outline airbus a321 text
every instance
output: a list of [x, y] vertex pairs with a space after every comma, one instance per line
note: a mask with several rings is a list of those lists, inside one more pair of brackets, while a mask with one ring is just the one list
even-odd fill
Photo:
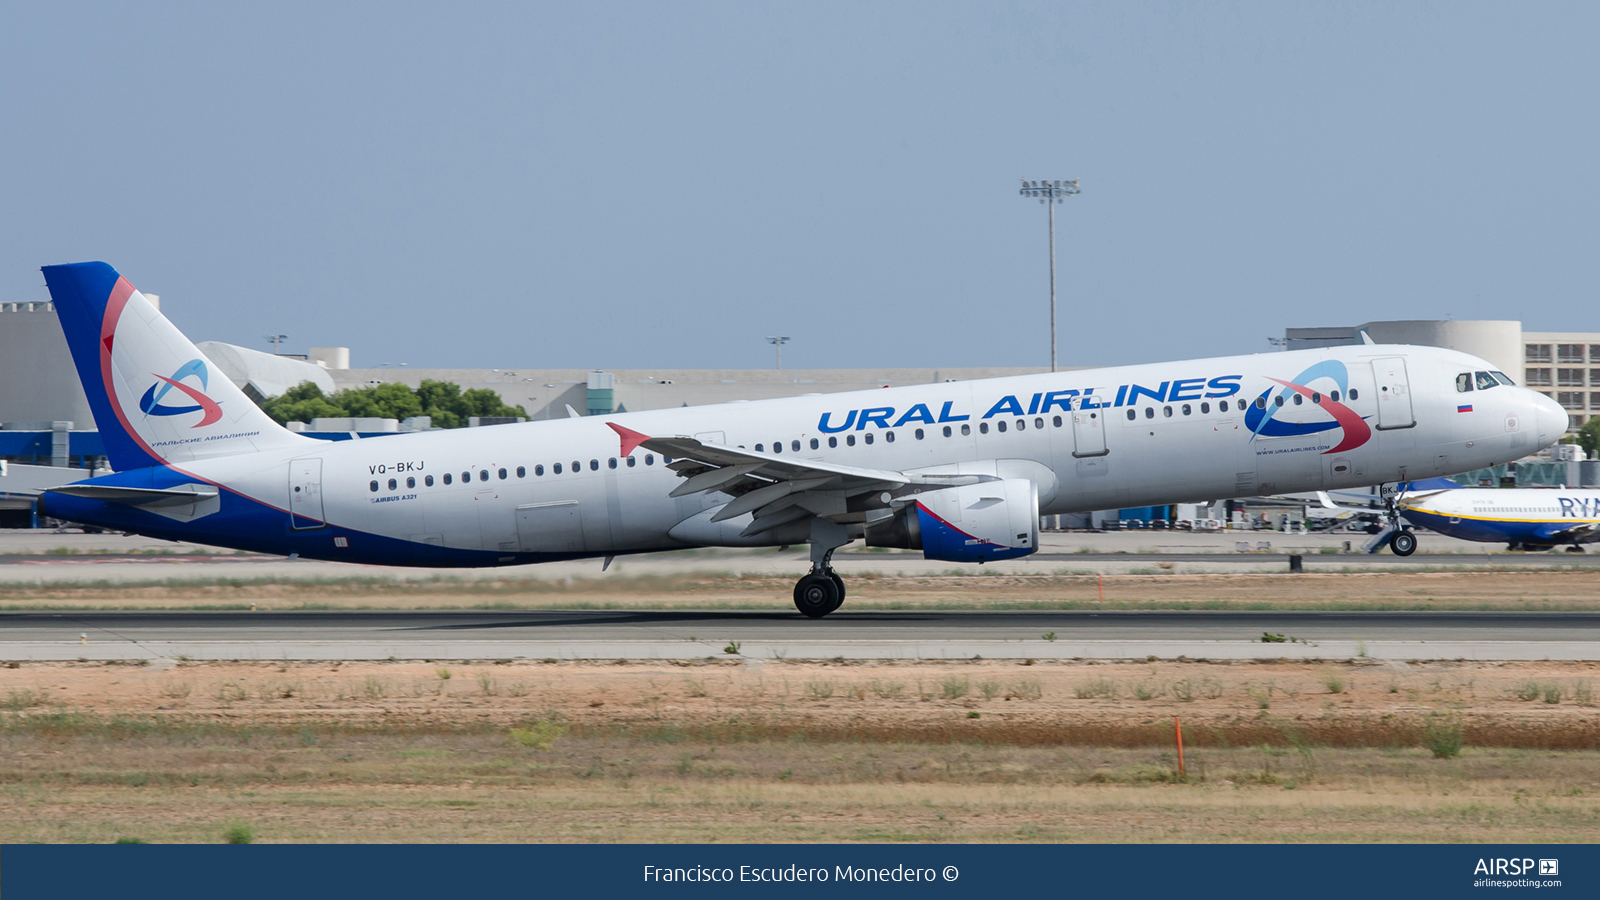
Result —
[[[496, 566], [708, 546], [810, 545], [811, 569], [794, 588], [795, 606], [808, 617], [826, 616], [844, 601], [845, 585], [829, 564], [834, 549], [859, 539], [872, 546], [920, 549], [928, 559], [979, 563], [1035, 553], [1041, 515], [1358, 486], [1465, 471], [1522, 457], [1560, 438], [1568, 417], [1552, 399], [1512, 384], [1481, 359], [1441, 348], [1368, 345], [1033, 375], [328, 442], [292, 433], [272, 422], [109, 264], [52, 265], [43, 271], [115, 474], [48, 490], [39, 500], [42, 514], [96, 526], [253, 551], [373, 564], [432, 566]], [[1455, 381], [1462, 372], [1481, 373], [1497, 386], [1475, 394], [1471, 413], [1459, 413]]]

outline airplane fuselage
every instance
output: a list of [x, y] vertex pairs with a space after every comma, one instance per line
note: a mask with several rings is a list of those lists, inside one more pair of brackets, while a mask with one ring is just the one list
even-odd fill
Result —
[[1546, 397], [1509, 384], [1473, 393], [1470, 411], [1462, 411], [1455, 376], [1490, 368], [1483, 360], [1438, 348], [1367, 345], [936, 384], [329, 442], [304, 439], [270, 450], [191, 459], [117, 472], [91, 484], [161, 489], [215, 485], [216, 499], [157, 509], [51, 493], [46, 500], [48, 514], [94, 525], [254, 551], [386, 565], [478, 566], [526, 563], [702, 546], [755, 546], [804, 541], [782, 529], [741, 537], [749, 516], [718, 524], [709, 518], [732, 497], [715, 491], [670, 497], [682, 480], [661, 454], [640, 447], [624, 455], [615, 425], [647, 435], [677, 435], [773, 457], [913, 474], [954, 473], [1033, 481], [1040, 515], [1352, 487], [1450, 474], [1517, 459], [1557, 439], [1567, 423]]

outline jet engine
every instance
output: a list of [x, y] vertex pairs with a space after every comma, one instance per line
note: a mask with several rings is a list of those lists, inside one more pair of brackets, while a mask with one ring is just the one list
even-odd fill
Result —
[[913, 495], [890, 519], [867, 527], [865, 536], [867, 545], [922, 550], [926, 559], [956, 562], [978, 562], [1015, 558], [1035, 553], [1038, 546], [1039, 505], [1036, 485], [1029, 479], [999, 479], [968, 485], [940, 489]]

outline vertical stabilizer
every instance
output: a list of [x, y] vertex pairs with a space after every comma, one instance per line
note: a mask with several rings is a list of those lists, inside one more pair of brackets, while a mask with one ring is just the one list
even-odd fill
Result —
[[120, 470], [267, 450], [296, 448], [311, 441], [282, 429], [254, 404], [116, 270], [101, 261], [44, 267], [42, 271], [112, 466]]

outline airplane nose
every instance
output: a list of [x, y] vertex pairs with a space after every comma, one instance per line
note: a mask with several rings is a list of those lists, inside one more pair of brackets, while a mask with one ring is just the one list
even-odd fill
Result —
[[1538, 431], [1538, 447], [1542, 448], [1555, 442], [1563, 436], [1569, 424], [1568, 414], [1564, 408], [1552, 398], [1539, 392], [1532, 392], [1535, 394], [1536, 416]]

